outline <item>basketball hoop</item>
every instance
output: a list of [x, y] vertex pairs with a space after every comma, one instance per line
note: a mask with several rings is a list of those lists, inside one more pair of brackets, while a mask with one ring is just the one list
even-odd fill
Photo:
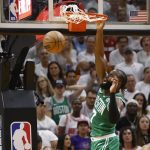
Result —
[[61, 6], [60, 7], [60, 14], [68, 24], [68, 30], [71, 32], [84, 32], [86, 31], [86, 27], [87, 21], [90, 22], [96, 22], [98, 21], [103, 22], [107, 20], [108, 18], [108, 16], [103, 14], [93, 13], [85, 13], [83, 10], [79, 9], [77, 5], [63, 5]]

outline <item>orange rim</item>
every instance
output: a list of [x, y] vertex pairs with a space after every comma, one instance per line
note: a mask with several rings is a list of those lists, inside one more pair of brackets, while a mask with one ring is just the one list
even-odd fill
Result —
[[[85, 13], [85, 14], [85, 15], [84, 14], [84, 13], [81, 12], [78, 13], [78, 14], [83, 16], [85, 16], [86, 15], [87, 14], [89, 18], [89, 20], [91, 20], [90, 22], [105, 21], [109, 20], [108, 19], [108, 16], [103, 14], [93, 13]], [[75, 13], [73, 12], [65, 12], [65, 15], [68, 17], [73, 14]], [[67, 18], [68, 21], [71, 21], [73, 19], [71, 18]], [[83, 20], [87, 20], [88, 22], [88, 19], [86, 19], [84, 18]], [[82, 20], [82, 18], [80, 19]], [[78, 20], [80, 20], [79, 18]]]

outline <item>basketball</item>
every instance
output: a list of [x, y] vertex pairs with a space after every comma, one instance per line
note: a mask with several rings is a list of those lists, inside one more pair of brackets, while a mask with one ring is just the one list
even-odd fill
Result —
[[48, 52], [56, 54], [57, 53], [61, 52], [64, 47], [65, 43], [65, 38], [62, 33], [61, 33], [57, 31], [51, 31], [49, 32], [44, 35], [43, 44], [44, 47]]

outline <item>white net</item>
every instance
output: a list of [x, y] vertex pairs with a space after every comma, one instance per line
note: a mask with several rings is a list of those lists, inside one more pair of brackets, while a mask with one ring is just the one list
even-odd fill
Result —
[[103, 15], [96, 14], [92, 13], [94, 14], [86, 14], [83, 10], [79, 9], [77, 5], [64, 5], [60, 6], [60, 14], [64, 19], [67, 23], [69, 22], [77, 24], [81, 23], [83, 21], [94, 22], [99, 21], [103, 21], [107, 20], [107, 16]]

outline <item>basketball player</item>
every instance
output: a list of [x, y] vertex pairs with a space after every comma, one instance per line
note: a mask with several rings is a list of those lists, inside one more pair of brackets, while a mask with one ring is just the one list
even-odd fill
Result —
[[106, 65], [104, 58], [103, 36], [103, 31], [104, 23], [97, 23], [96, 43], [95, 54], [95, 62], [97, 74], [99, 78], [100, 82], [100, 88], [97, 94], [97, 96], [94, 107], [93, 114], [91, 118], [91, 150], [119, 150], [119, 139], [117, 135], [116, 137], [115, 130], [115, 126], [120, 116], [119, 112], [123, 109], [124, 105], [124, 99], [122, 95], [119, 91], [123, 88], [126, 83], [126, 77], [125, 73], [119, 70], [114, 70], [107, 74]]

